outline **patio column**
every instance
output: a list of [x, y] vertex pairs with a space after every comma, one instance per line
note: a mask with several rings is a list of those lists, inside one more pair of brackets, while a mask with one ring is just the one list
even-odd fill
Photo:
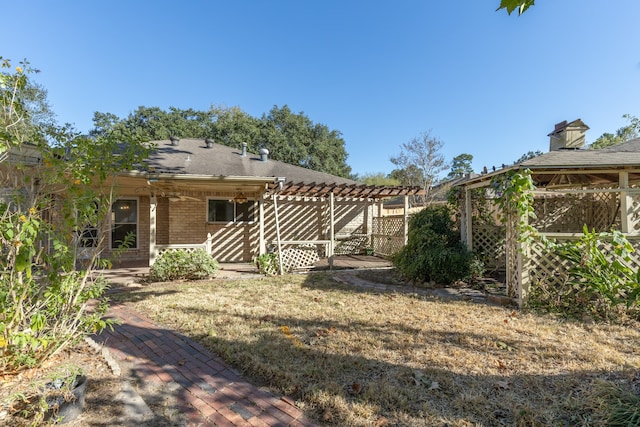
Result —
[[266, 253], [266, 245], [264, 231], [264, 223], [265, 219], [264, 214], [264, 197], [262, 200], [258, 200], [259, 216], [259, 255], [262, 255]]
[[409, 196], [405, 194], [404, 196], [403, 217], [403, 221], [404, 231], [403, 229], [404, 245], [406, 246], [408, 242], [409, 220]]
[[473, 224], [472, 211], [472, 203], [471, 190], [465, 187], [465, 197], [464, 214], [462, 217], [462, 228], [461, 232], [464, 232], [463, 241], [466, 243], [468, 250], [473, 250], [473, 229], [472, 222]]
[[150, 208], [149, 215], [150, 221], [149, 244], [149, 266], [152, 266], [154, 263], [157, 255], [156, 238], [156, 227], [157, 219], [156, 221], [157, 209], [157, 199], [154, 193], [150, 197]]
[[628, 172], [624, 171], [619, 173], [620, 204], [621, 226], [621, 231], [626, 234], [626, 233], [630, 233], [633, 227], [633, 224], [631, 224], [632, 210], [633, 202], [627, 191], [629, 187], [629, 179]]
[[330, 239], [329, 248], [329, 267], [331, 271], [333, 269], [334, 257], [334, 248], [335, 236], [334, 217], [335, 197], [332, 191], [329, 195], [330, 215], [330, 228], [329, 230], [330, 234], [329, 241]]

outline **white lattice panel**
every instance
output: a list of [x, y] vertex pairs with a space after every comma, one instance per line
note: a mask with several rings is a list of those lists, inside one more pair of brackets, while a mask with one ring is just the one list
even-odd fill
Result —
[[505, 240], [506, 234], [505, 227], [485, 224], [481, 225], [473, 224], [473, 251], [480, 256], [485, 265], [488, 270], [504, 270], [506, 265], [505, 250]]
[[285, 271], [290, 271], [301, 268], [312, 267], [319, 259], [318, 252], [315, 247], [316, 246], [301, 246], [294, 248], [288, 248], [281, 251], [280, 256], [280, 261]]
[[610, 231], [618, 219], [619, 198], [617, 193], [604, 192], [600, 193], [570, 194], [548, 194], [535, 196], [534, 209], [537, 218], [531, 220], [531, 224], [541, 232], [568, 233], [581, 233], [585, 224], [588, 228], [601, 232]]

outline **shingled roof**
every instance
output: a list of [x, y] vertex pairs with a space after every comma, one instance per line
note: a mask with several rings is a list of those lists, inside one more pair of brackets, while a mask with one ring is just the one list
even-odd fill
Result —
[[323, 197], [332, 192], [335, 196], [366, 198], [383, 198], [409, 194], [420, 194], [423, 190], [418, 187], [408, 187], [370, 186], [345, 178], [289, 164], [268, 158], [264, 159], [259, 155], [249, 153], [243, 154], [242, 150], [224, 145], [209, 143], [202, 139], [180, 139], [177, 145], [173, 145], [171, 141], [167, 140], [153, 142], [157, 147], [147, 161], [150, 170], [159, 177], [180, 176], [185, 178], [191, 175], [215, 178], [220, 177], [274, 178], [273, 190], [277, 187], [275, 179], [281, 177], [286, 179], [282, 188], [278, 192], [283, 195], [302, 195], [310, 197]]
[[531, 169], [574, 168], [609, 168], [633, 166], [640, 167], [640, 138], [602, 149], [596, 150], [583, 149], [577, 150], [559, 150], [549, 152], [523, 162], [520, 166]]

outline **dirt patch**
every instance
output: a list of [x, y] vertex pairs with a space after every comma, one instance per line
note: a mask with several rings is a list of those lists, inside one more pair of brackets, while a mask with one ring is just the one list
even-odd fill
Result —
[[16, 375], [2, 377], [0, 381], [0, 424], [7, 426], [29, 426], [38, 421], [33, 416], [33, 406], [37, 404], [42, 389], [45, 384], [70, 372], [82, 372], [88, 379], [86, 391], [84, 411], [78, 418], [64, 425], [72, 427], [89, 426], [113, 426], [121, 424], [122, 406], [116, 398], [121, 389], [121, 379], [111, 368], [99, 350], [93, 347], [88, 343], [84, 341], [78, 345], [62, 352], [46, 363], [40, 368], [26, 371]]

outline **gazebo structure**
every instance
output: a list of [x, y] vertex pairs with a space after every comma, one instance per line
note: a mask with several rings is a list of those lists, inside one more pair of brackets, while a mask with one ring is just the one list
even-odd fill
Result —
[[[525, 220], [546, 238], [560, 242], [577, 239], [583, 235], [584, 227], [599, 232], [621, 231], [637, 251], [633, 254], [634, 268], [640, 267], [640, 169], [640, 138], [599, 150], [585, 149], [585, 133], [588, 128], [580, 119], [570, 122], [558, 123], [550, 134], [550, 152], [498, 171], [471, 177], [460, 184], [464, 201], [461, 208], [461, 234], [468, 247], [482, 256], [488, 266], [505, 272], [508, 296], [514, 298], [520, 306], [525, 302], [530, 288], [544, 280], [548, 284], [562, 284], [567, 278], [567, 262], [549, 252], [542, 243], [523, 244], [518, 237], [521, 221]], [[533, 192], [535, 218], [508, 217], [503, 223], [497, 219], [494, 193], [490, 187], [493, 178], [514, 171], [529, 170], [536, 188]], [[489, 208], [482, 217], [476, 207], [480, 198], [486, 200]], [[603, 241], [604, 249], [611, 248], [611, 244]]]

